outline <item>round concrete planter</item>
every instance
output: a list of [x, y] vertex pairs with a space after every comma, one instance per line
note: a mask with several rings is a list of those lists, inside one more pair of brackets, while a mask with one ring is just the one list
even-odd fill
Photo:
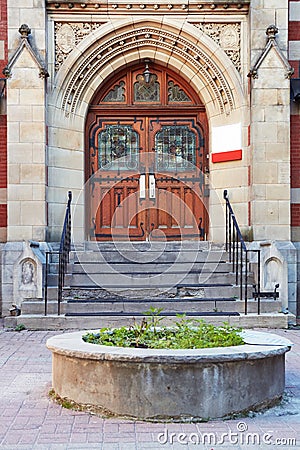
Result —
[[78, 403], [94, 405], [121, 416], [129, 416], [143, 419], [156, 418], [178, 418], [191, 417], [201, 419], [218, 418], [272, 404], [282, 396], [285, 384], [285, 353], [290, 350], [291, 343], [287, 339], [268, 333], [245, 331], [243, 335], [246, 345], [222, 348], [186, 350], [162, 350], [138, 349], [111, 347], [85, 343], [81, 338], [85, 331], [54, 336], [47, 341], [47, 347], [53, 352], [53, 388], [59, 396], [73, 400]]

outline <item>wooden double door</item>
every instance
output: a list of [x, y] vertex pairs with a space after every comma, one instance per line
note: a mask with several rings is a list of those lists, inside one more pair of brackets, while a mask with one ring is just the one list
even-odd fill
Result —
[[130, 117], [124, 113], [118, 116], [108, 118], [95, 112], [89, 132], [89, 155], [87, 193], [87, 201], [89, 205], [88, 224], [89, 238], [97, 240], [125, 239], [138, 240], [160, 240], [205, 239], [208, 231], [207, 198], [207, 161], [203, 128], [201, 126], [198, 113], [187, 115], [185, 111], [171, 115], [145, 112]]

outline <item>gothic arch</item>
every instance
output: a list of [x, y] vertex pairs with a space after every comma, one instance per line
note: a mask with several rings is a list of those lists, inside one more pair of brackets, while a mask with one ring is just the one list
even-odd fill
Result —
[[189, 82], [205, 103], [209, 117], [223, 114], [228, 115], [245, 104], [241, 79], [233, 64], [220, 47], [210, 37], [186, 22], [179, 30], [172, 22], [167, 20], [162, 24], [158, 21], [132, 21], [124, 20], [114, 24], [108, 23], [93, 32], [91, 36], [80, 43], [75, 51], [68, 57], [57, 75], [53, 103], [64, 112], [64, 116], [75, 115], [84, 116], [88, 105], [95, 91], [103, 80], [113, 71], [127, 65], [133, 60], [138, 61], [148, 57], [154, 62], [165, 65], [178, 73]]
[[[244, 91], [242, 77], [222, 48], [200, 29], [187, 22], [182, 23], [164, 18], [163, 21], [153, 19], [149, 20], [131, 18], [107, 23], [99, 27], [79, 43], [61, 65], [56, 75], [52, 74], [48, 95], [48, 194], [49, 198], [48, 209], [51, 220], [49, 233], [52, 239], [58, 233], [64, 209], [62, 205], [58, 208], [56, 199], [64, 199], [66, 190], [72, 190], [78, 213], [74, 233], [78, 242], [84, 239], [84, 166], [85, 119], [92, 99], [99, 87], [112, 73], [143, 61], [147, 58], [159, 65], [176, 72], [180, 78], [186, 81], [200, 98], [205, 106], [210, 134], [213, 126], [241, 122], [245, 132], [248, 125], [246, 114], [247, 97]], [[219, 201], [211, 197], [209, 201], [214, 206], [210, 209], [213, 221], [214, 215], [222, 214], [219, 210]], [[211, 167], [212, 174], [215, 167]]]

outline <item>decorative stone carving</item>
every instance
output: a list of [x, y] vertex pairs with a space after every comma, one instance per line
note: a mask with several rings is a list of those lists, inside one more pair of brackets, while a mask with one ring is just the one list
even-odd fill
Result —
[[24, 299], [38, 299], [42, 300], [43, 270], [44, 257], [40, 250], [38, 243], [32, 243], [24, 242], [23, 247], [23, 251], [21, 255], [14, 265], [13, 272], [13, 279], [14, 301], [20, 308]]
[[55, 22], [55, 70], [58, 71], [61, 65], [67, 57], [78, 44], [80, 42], [87, 36], [92, 32], [101, 26], [104, 22], [91, 23], [85, 22], [72, 22], [68, 23], [64, 22]]
[[27, 259], [21, 263], [21, 288], [25, 289], [36, 288], [36, 265], [34, 261], [29, 259]]
[[[74, 113], [80, 103], [80, 99], [87, 86], [89, 86], [95, 75], [110, 61], [129, 52], [145, 47], [149, 48], [158, 49], [164, 52], [171, 54], [188, 63], [201, 75], [205, 80], [207, 87], [219, 108], [221, 114], [229, 114], [234, 107], [234, 97], [225, 75], [211, 56], [203, 51], [199, 46], [194, 44], [183, 36], [178, 36], [178, 33], [149, 26], [128, 30], [116, 35], [100, 44], [83, 55], [81, 63], [77, 65], [76, 69], [70, 77], [64, 90], [61, 107], [65, 112], [66, 116]], [[124, 42], [122, 46], [119, 45], [120, 41]], [[189, 49], [188, 53], [185, 49]], [[146, 35], [151, 36], [146, 38]]]
[[294, 72], [294, 70], [283, 53], [278, 45], [276, 40], [276, 36], [278, 33], [278, 29], [275, 25], [271, 25], [266, 29], [267, 41], [265, 47], [260, 55], [254, 65], [249, 72], [247, 76], [254, 79], [258, 79], [258, 70], [261, 65], [272, 48], [275, 50], [285, 69], [286, 72], [285, 77], [290, 79]]
[[39, 70], [39, 74], [40, 78], [46, 78], [50, 76], [46, 68], [43, 60], [39, 54], [38, 50], [34, 47], [29, 39], [29, 35], [31, 34], [31, 30], [27, 24], [22, 24], [18, 30], [21, 36], [18, 47], [13, 55], [10, 59], [7, 65], [2, 72], [7, 78], [11, 76], [11, 70], [14, 64], [17, 60], [22, 52], [24, 48], [26, 48], [35, 62]]
[[238, 21], [237, 23], [193, 23], [194, 26], [198, 28], [214, 40], [224, 51], [233, 63], [236, 68], [240, 73], [241, 69], [241, 44], [240, 46], [241, 39], [241, 25]]

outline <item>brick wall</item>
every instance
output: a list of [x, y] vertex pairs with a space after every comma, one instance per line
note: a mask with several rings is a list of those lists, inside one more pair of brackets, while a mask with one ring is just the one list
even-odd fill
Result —
[[[0, 99], [1, 103], [0, 108], [0, 241], [4, 242], [6, 239], [7, 215], [6, 193], [7, 183], [7, 123], [5, 111], [5, 96]], [[0, 77], [3, 78], [2, 71], [7, 63], [7, 4], [6, 0], [1, 0], [0, 3]]]
[[[291, 210], [291, 225], [295, 230], [295, 227], [300, 227], [300, 105], [292, 103], [291, 107], [290, 130], [291, 152], [291, 194], [292, 199]], [[289, 0], [289, 61], [295, 71], [293, 78], [300, 78], [300, 0]], [[297, 238], [294, 240], [299, 240], [299, 233], [297, 233]]]

